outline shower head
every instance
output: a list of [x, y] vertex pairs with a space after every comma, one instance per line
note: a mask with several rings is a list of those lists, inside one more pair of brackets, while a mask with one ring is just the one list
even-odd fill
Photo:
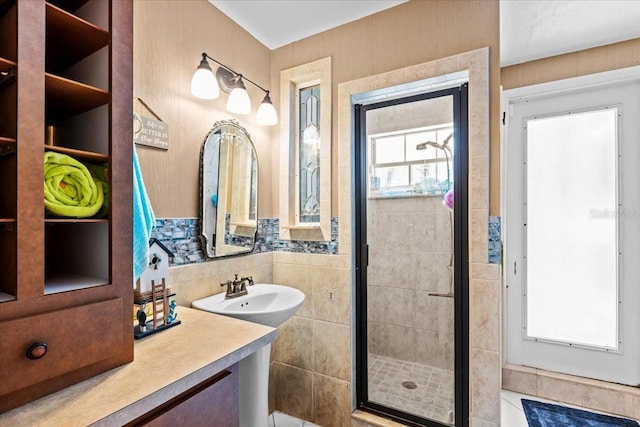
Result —
[[429, 146], [439, 149], [449, 149], [448, 145], [453, 136], [453, 132], [444, 140], [442, 144], [438, 144], [437, 142], [429, 141], [423, 142], [416, 145], [416, 150], [424, 150]]
[[429, 146], [436, 148], [442, 148], [440, 145], [435, 142], [431, 141], [425, 141], [427, 142], [423, 142], [416, 145], [416, 150], [424, 150]]

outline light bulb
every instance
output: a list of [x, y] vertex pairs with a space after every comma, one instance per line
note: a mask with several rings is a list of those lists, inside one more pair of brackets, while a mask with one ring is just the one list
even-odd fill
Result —
[[191, 93], [195, 96], [202, 99], [215, 99], [219, 97], [219, 86], [204, 55], [192, 78], [191, 85]]
[[269, 93], [267, 92], [264, 99], [259, 107], [256, 115], [257, 121], [260, 125], [271, 126], [277, 124], [278, 120], [277, 114], [275, 109], [269, 96]]
[[228, 99], [227, 104], [227, 111], [237, 114], [249, 114], [251, 110], [251, 102], [241, 77], [240, 77], [238, 81], [237, 85], [231, 92]]

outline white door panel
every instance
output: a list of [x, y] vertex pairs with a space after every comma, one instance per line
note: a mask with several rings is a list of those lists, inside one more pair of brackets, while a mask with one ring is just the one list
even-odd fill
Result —
[[[640, 80], [511, 101], [506, 150], [505, 267], [507, 287], [507, 362], [630, 385], [640, 385]], [[556, 119], [582, 124], [591, 131], [581, 134], [582, 126], [557, 141], [549, 142], [561, 129], [546, 133]], [[611, 131], [612, 122], [618, 140], [604, 138], [604, 134]], [[536, 233], [527, 238], [527, 215]], [[611, 181], [596, 179], [607, 167]], [[526, 146], [536, 141], [540, 141], [536, 149]], [[598, 132], [604, 132], [591, 142], [587, 141]], [[546, 283], [552, 283], [554, 287], [541, 290]], [[562, 324], [570, 325], [564, 331], [557, 328]], [[527, 153], [534, 163], [527, 164]], [[548, 180], [546, 174], [560, 178]], [[599, 119], [606, 125], [595, 126]], [[568, 142], [572, 136], [575, 142], [573, 146]], [[546, 154], [549, 161], [540, 162]], [[528, 261], [533, 272], [527, 272]], [[584, 139], [584, 151], [579, 144]]]

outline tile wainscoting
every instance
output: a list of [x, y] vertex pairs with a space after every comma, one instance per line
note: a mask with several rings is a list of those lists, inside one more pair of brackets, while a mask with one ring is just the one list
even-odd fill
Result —
[[[199, 218], [158, 218], [150, 236], [157, 239], [174, 253], [174, 257], [170, 264], [172, 266], [184, 265], [206, 261], [199, 237]], [[277, 251], [286, 252], [336, 255], [338, 251], [339, 221], [338, 217], [331, 217], [331, 240], [323, 242], [283, 240], [279, 239], [279, 218], [258, 218], [257, 240], [252, 254]], [[239, 246], [247, 246], [246, 237], [231, 235], [227, 226], [225, 232], [225, 241], [234, 243]]]

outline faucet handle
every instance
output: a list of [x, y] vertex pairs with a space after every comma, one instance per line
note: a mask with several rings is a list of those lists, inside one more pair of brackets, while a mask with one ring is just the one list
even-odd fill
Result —
[[226, 281], [228, 282], [224, 282], [219, 285], [222, 287], [226, 286], [227, 287], [226, 291], [226, 295], [228, 295], [232, 294], [232, 284], [233, 284], [231, 280]]

